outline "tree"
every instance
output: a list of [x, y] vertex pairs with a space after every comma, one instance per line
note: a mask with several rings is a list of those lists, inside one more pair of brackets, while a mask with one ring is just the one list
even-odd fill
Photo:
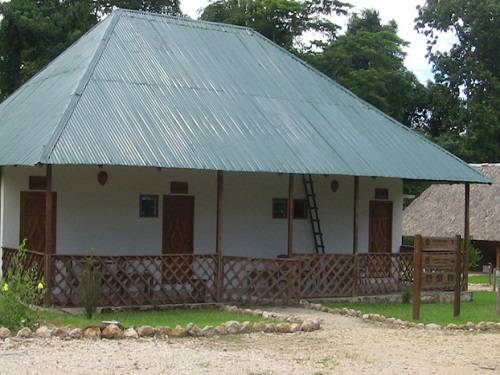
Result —
[[165, 13], [180, 14], [179, 0], [151, 0], [147, 1], [131, 0], [111, 0], [106, 2], [97, 0], [12, 0], [5, 3], [0, 3], [0, 101], [7, 96], [46, 65], [75, 41], [115, 7], [119, 7]]
[[216, 0], [207, 6], [202, 13], [200, 18], [207, 21], [218, 22], [250, 27], [257, 31], [276, 43], [289, 50], [293, 50], [294, 44], [297, 38], [307, 31], [317, 31], [329, 39], [333, 38], [340, 27], [329, 20], [330, 15], [346, 15], [350, 5], [338, 0], [308, 0], [304, 1], [292, 0]]
[[320, 70], [359, 96], [394, 118], [410, 126], [418, 127], [423, 120], [426, 92], [425, 88], [404, 65], [405, 54], [402, 48], [409, 45], [397, 35], [397, 25], [394, 20], [383, 26], [377, 10], [365, 10], [359, 14], [353, 14], [349, 20], [346, 33], [324, 46], [324, 50], [319, 52], [310, 52], [304, 57]]
[[[500, 162], [500, 51], [498, 47], [500, 43], [500, 2], [496, 0], [427, 0], [424, 6], [418, 8], [419, 13], [415, 27], [428, 38], [428, 54], [434, 70], [435, 84], [430, 87], [431, 99], [429, 113], [429, 124], [431, 133], [440, 144], [459, 156], [470, 162]], [[455, 42], [448, 51], [438, 51], [435, 47], [444, 34], [451, 34], [455, 36]]]

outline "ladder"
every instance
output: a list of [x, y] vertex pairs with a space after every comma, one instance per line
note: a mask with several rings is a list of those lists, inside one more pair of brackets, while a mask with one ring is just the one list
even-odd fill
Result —
[[313, 180], [311, 174], [304, 174], [303, 179], [304, 187], [307, 200], [308, 207], [310, 219], [314, 241], [315, 249], [316, 253], [325, 253], [325, 249], [322, 231], [321, 232], [321, 228], [316, 196], [314, 189]]

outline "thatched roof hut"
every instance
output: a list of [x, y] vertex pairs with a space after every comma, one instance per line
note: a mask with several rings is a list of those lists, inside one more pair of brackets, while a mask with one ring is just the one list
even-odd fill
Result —
[[[460, 233], [463, 237], [464, 225], [464, 185], [434, 184], [427, 189], [404, 210], [403, 219], [403, 235], [408, 236], [419, 234], [426, 236], [453, 236]], [[480, 246], [484, 252], [493, 251], [500, 243], [500, 164], [470, 164], [475, 168], [495, 182], [491, 185], [472, 184], [470, 188], [470, 236], [476, 242], [489, 242]]]

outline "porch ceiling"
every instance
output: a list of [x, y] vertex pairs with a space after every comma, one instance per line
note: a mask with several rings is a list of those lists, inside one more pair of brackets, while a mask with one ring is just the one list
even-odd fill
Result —
[[250, 29], [138, 12], [119, 10], [104, 20], [0, 105], [0, 165], [64, 164], [146, 166], [211, 170], [355, 175], [442, 181], [488, 183], [488, 179], [451, 154], [387, 116], [297, 58]]

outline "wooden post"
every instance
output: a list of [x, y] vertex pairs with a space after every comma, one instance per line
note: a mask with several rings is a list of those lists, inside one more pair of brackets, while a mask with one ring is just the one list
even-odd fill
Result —
[[359, 264], [358, 247], [358, 223], [359, 189], [359, 177], [355, 175], [354, 180], [353, 207], [353, 238], [352, 242], [353, 264], [353, 296], [357, 296], [358, 292]]
[[[500, 245], [497, 246], [496, 259], [496, 265], [494, 279], [494, 283], [496, 284], [497, 282], [498, 277], [500, 273]], [[498, 316], [500, 316], [500, 285], [496, 285], [496, 286], [497, 290], [497, 298], [496, 311]]]
[[50, 305], [50, 298], [52, 279], [51, 256], [54, 252], [54, 227], [53, 216], [54, 218], [53, 205], [52, 180], [52, 165], [48, 164], [46, 167], [46, 178], [45, 211], [45, 245], [44, 268], [44, 276], [46, 287], [46, 291], [44, 299], [44, 305]]
[[463, 262], [463, 272], [464, 284], [465, 290], [468, 290], [468, 271], [469, 261], [468, 246], [470, 239], [469, 229], [470, 227], [470, 184], [466, 182], [465, 187], [465, 200], [464, 205], [465, 203], [464, 212], [464, 231]]
[[359, 253], [358, 252], [358, 208], [359, 202], [358, 204], [359, 196], [359, 177], [355, 175], [354, 180], [354, 184], [353, 207], [353, 240], [352, 242], [353, 246], [352, 250], [353, 254]]
[[413, 320], [419, 320], [420, 318], [421, 287], [422, 285], [422, 235], [416, 235], [414, 242], [414, 274], [413, 297], [413, 312]]
[[293, 234], [294, 212], [294, 175], [290, 173], [289, 175], [288, 194], [288, 200], [287, 204], [288, 204], [287, 210], [288, 216], [287, 215], [288, 221], [288, 234], [287, 251], [287, 255], [290, 259], [293, 255]]
[[3, 204], [1, 192], [2, 190], [2, 173], [3, 169], [0, 165], [0, 278], [1, 280], [3, 276], [4, 277], [2, 270], [3, 270], [3, 265], [2, 261], [3, 257], [3, 247], [2, 249], [3, 243], [3, 228], [4, 224], [2, 221], [2, 214], [1, 216], [2, 210], [2, 204]]
[[495, 266], [491, 265], [490, 282], [491, 283], [493, 292], [496, 291], [497, 287], [497, 276], [500, 272], [500, 245], [497, 245], [496, 258], [496, 262]]
[[453, 311], [454, 318], [460, 315], [461, 291], [461, 279], [463, 267], [462, 265], [461, 246], [461, 238], [459, 234], [455, 238], [455, 281], [454, 290]]
[[223, 200], [224, 196], [223, 185], [223, 171], [217, 171], [217, 202], [216, 225], [216, 249], [217, 261], [216, 278], [217, 298], [218, 302], [222, 300], [223, 276], [223, 260], [222, 256], [223, 234]]

